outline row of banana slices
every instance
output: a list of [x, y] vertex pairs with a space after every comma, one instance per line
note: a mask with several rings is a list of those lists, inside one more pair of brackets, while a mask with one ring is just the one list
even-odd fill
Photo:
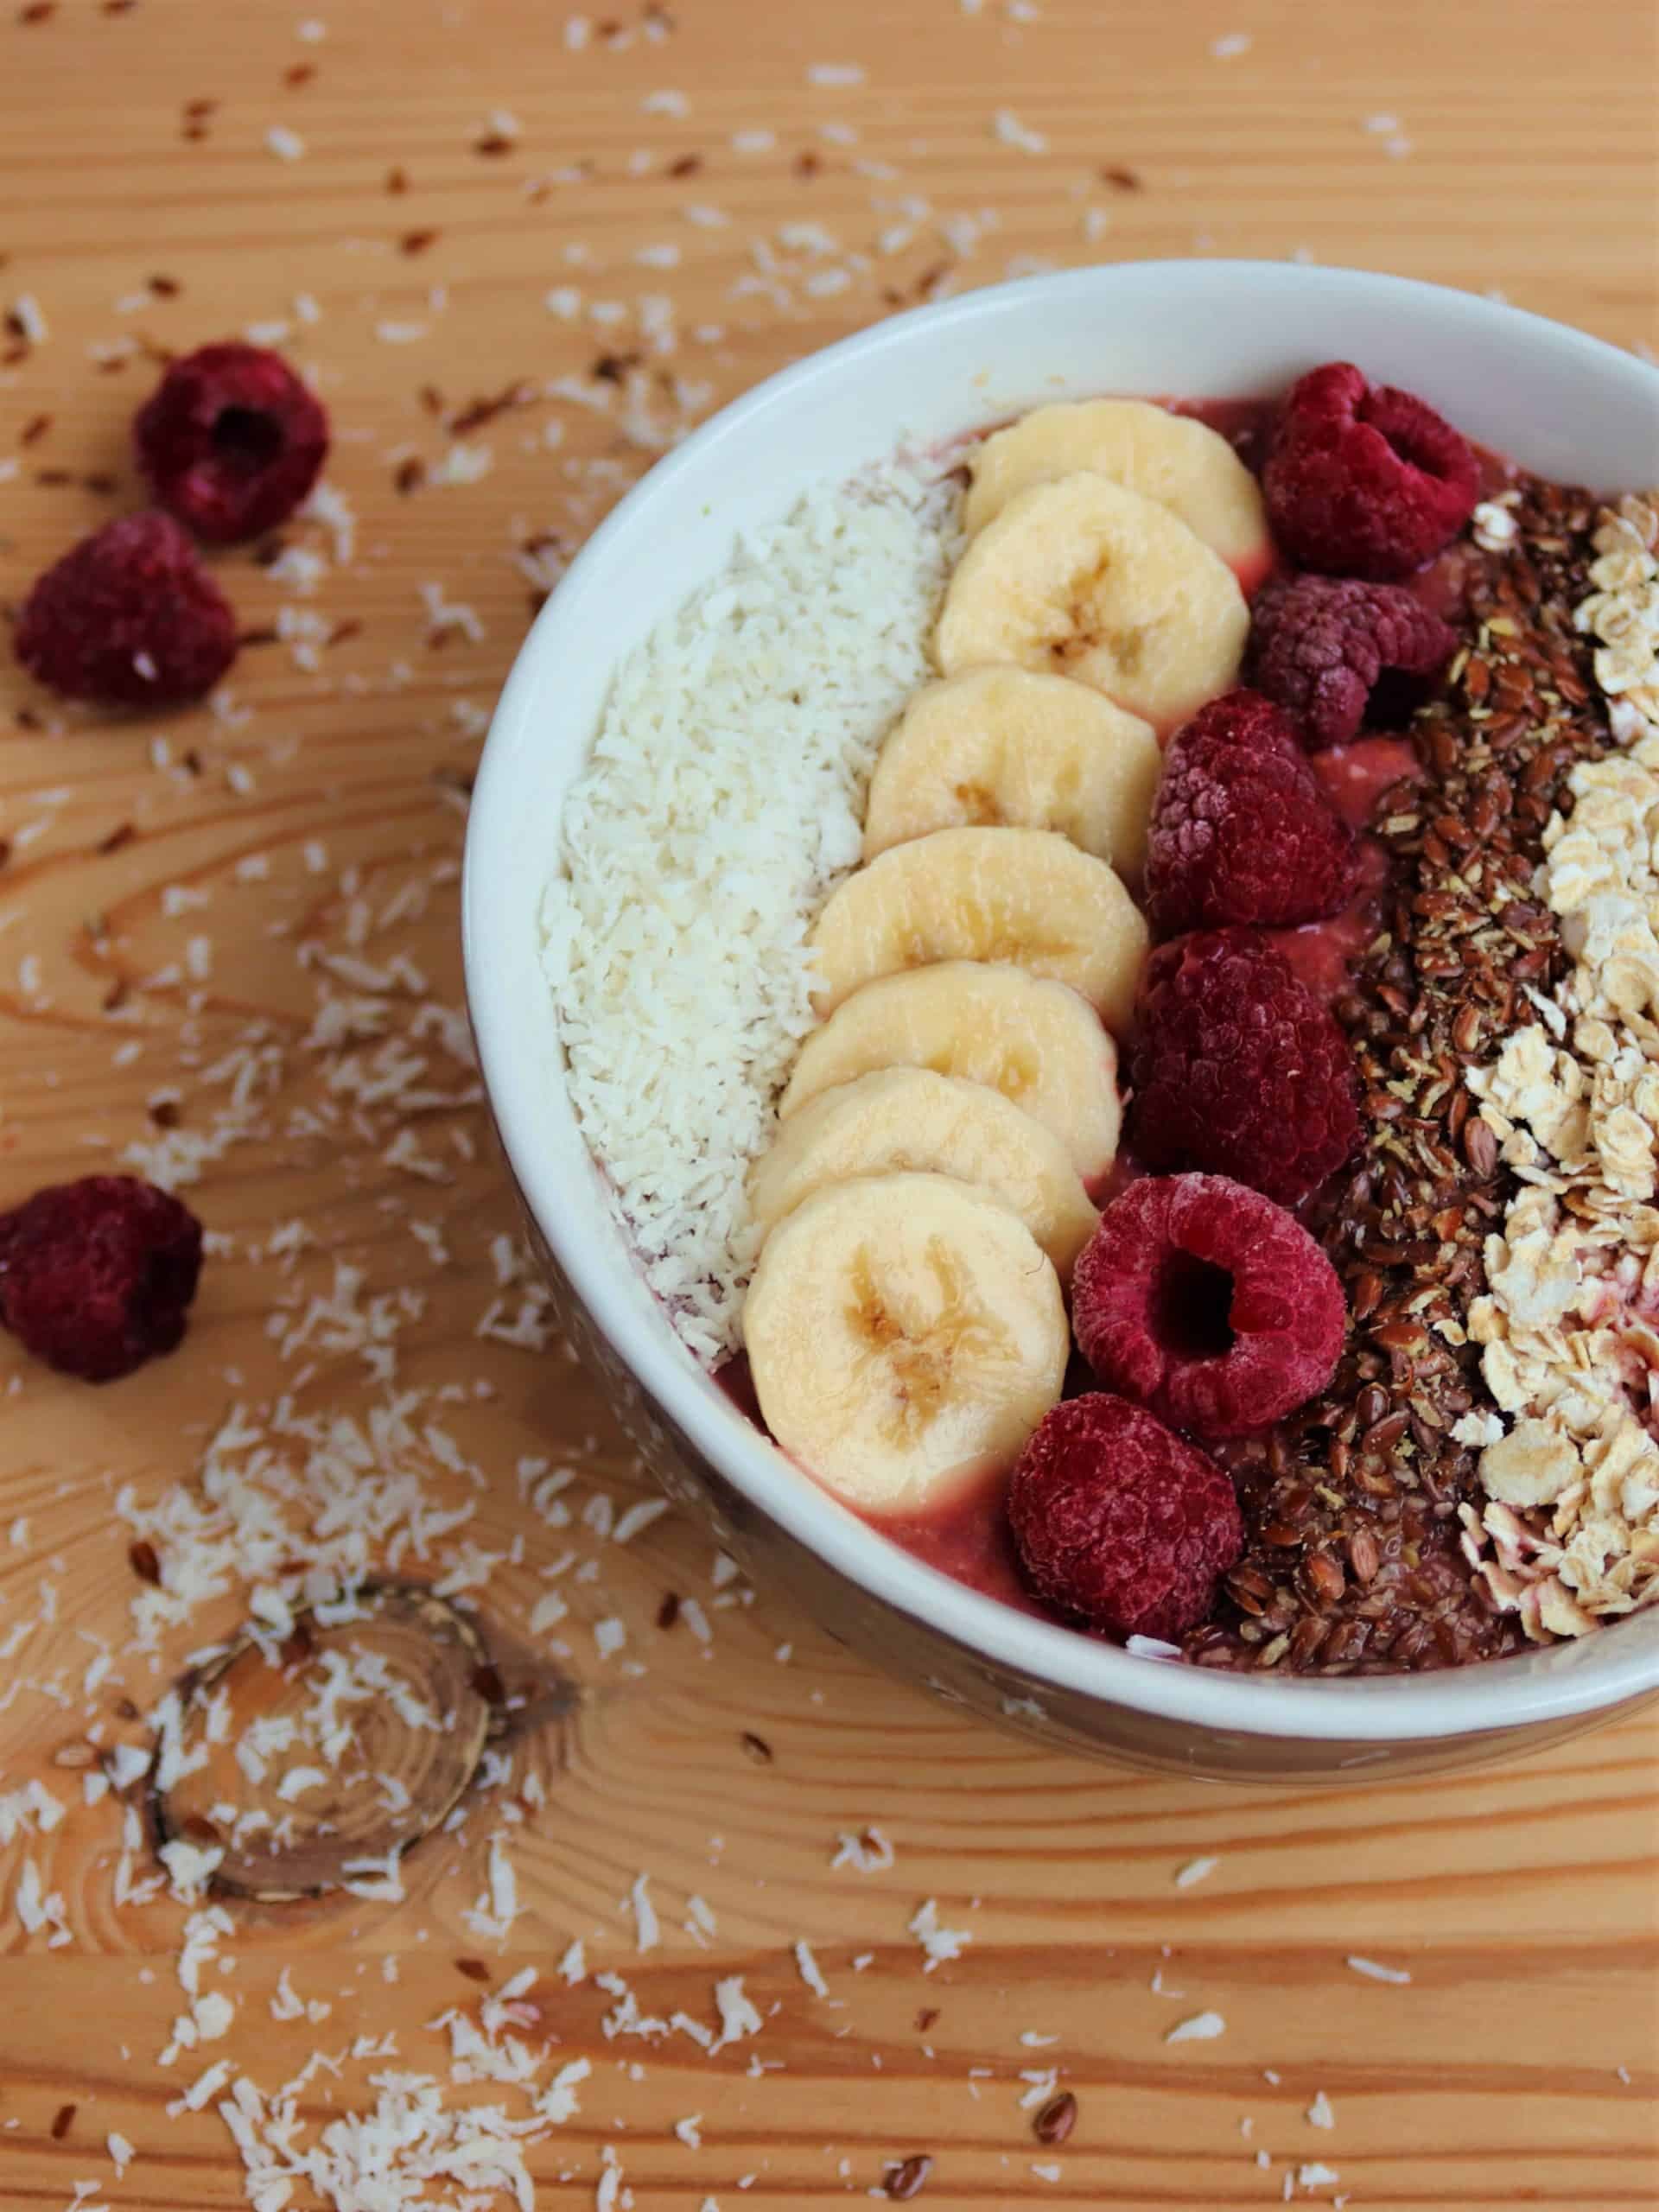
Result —
[[970, 540], [948, 588], [932, 643], [940, 678], [916, 695], [882, 748], [868, 792], [863, 865], [829, 899], [812, 932], [821, 1027], [807, 1039], [780, 1104], [780, 1134], [750, 1179], [753, 1215], [765, 1239], [745, 1308], [745, 1338], [760, 1409], [780, 1444], [836, 1492], [866, 1510], [891, 1516], [936, 1506], [1009, 1464], [1060, 1393], [1071, 1343], [1063, 1288], [1092, 1229], [1120, 1135], [1116, 1038], [1127, 1027], [1148, 942], [1135, 898], [1161, 757], [1160, 739], [1236, 679], [1249, 625], [1245, 593], [1271, 566], [1271, 547], [1255, 483], [1225, 440], [1202, 424], [1142, 401], [1098, 401], [1040, 408], [974, 448], [963, 520]]

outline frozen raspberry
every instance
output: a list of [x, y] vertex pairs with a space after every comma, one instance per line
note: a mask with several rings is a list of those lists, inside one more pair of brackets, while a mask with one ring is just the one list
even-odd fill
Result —
[[93, 1176], [40, 1191], [21, 1206], [0, 1216], [0, 1321], [34, 1356], [57, 1370], [96, 1382], [118, 1378], [181, 1343], [202, 1262], [202, 1230], [197, 1219], [178, 1199], [136, 1177]]
[[1217, 1175], [1141, 1178], [1113, 1199], [1076, 1267], [1072, 1316], [1078, 1345], [1102, 1381], [1182, 1430], [1206, 1438], [1243, 1433], [1266, 1427], [1325, 1388], [1335, 1370], [1345, 1329], [1345, 1305], [1334, 1268], [1318, 1243], [1293, 1216], [1259, 1192]]
[[1150, 1167], [1198, 1170], [1232, 1178], [1289, 1206], [1316, 1189], [1351, 1154], [1358, 1132], [1356, 1080], [1349, 1047], [1337, 1022], [1294, 976], [1281, 955], [1242, 930], [1223, 930], [1179, 938], [1154, 951], [1143, 976], [1131, 1062], [1133, 1092], [1130, 1147]]
[[1128, 1400], [1103, 1391], [1066, 1400], [1047, 1414], [1028, 1440], [1012, 1478], [1007, 1504], [1014, 1536], [1028, 1580], [1038, 1594], [1060, 1611], [1119, 1638], [1137, 1635], [1174, 1641], [1209, 1617], [1217, 1577], [1236, 1560], [1243, 1545], [1243, 1523], [1231, 1482], [1213, 1461]]
[[139, 463], [159, 502], [200, 537], [216, 544], [242, 541], [281, 524], [308, 494], [321, 472], [330, 442], [327, 414], [312, 391], [278, 354], [242, 342], [207, 346], [170, 365], [157, 389], [135, 417], [134, 434]]
[[220, 591], [201, 568], [191, 541], [168, 517], [151, 512], [114, 520], [80, 542], [36, 581], [22, 610], [14, 642], [18, 659], [37, 680], [65, 696], [108, 704], [162, 707], [201, 697], [225, 675], [238, 647], [235, 615]]
[[168, 516], [153, 511], [116, 519], [78, 543], [37, 580], [22, 607], [14, 639], [17, 658], [34, 677], [63, 696], [105, 704], [166, 706], [185, 703], [206, 694], [226, 673], [238, 650], [235, 613], [200, 562], [192, 541]]
[[1269, 582], [1253, 601], [1249, 665], [1253, 683], [1295, 717], [1303, 745], [1319, 751], [1353, 738], [1366, 721], [1404, 720], [1451, 655], [1458, 640], [1451, 628], [1408, 590], [1395, 585], [1303, 575]]
[[1251, 690], [1236, 690], [1205, 705], [1169, 742], [1151, 817], [1144, 882], [1148, 918], [1160, 935], [1225, 925], [1288, 926], [1321, 918], [1340, 909], [1352, 890], [1357, 868], [1356, 838], [1330, 803], [1298, 743], [1294, 725], [1281, 708]]
[[1466, 440], [1424, 402], [1393, 386], [1371, 386], [1358, 368], [1338, 361], [1314, 369], [1293, 386], [1276, 427], [1262, 480], [1268, 515], [1280, 550], [1301, 566], [1331, 574], [1381, 580], [1402, 577], [1427, 561], [1455, 537], [1471, 512], [1479, 493], [1479, 461]]

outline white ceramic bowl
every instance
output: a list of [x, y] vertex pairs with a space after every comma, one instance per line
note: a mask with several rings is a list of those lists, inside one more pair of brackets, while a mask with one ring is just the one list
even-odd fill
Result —
[[727, 409], [654, 468], [593, 537], [536, 621], [505, 688], [482, 760], [467, 839], [464, 910], [467, 990], [489, 1100], [563, 1314], [608, 1375], [618, 1408], [662, 1482], [772, 1585], [782, 1584], [836, 1632], [907, 1677], [1056, 1742], [1205, 1776], [1339, 1779], [1462, 1764], [1553, 1741], [1659, 1689], [1659, 1610], [1584, 1641], [1460, 1670], [1381, 1680], [1246, 1678], [1146, 1659], [1029, 1618], [944, 1576], [872, 1532], [772, 1448], [680, 1347], [632, 1267], [565, 1096], [562, 1049], [539, 961], [538, 914], [563, 793], [583, 760], [619, 658], [727, 558], [736, 530], [777, 518], [812, 481], [836, 482], [910, 442], [928, 444], [1057, 397], [1106, 392], [1217, 397], [1273, 394], [1314, 362], [1342, 356], [1421, 394], [1476, 438], [1540, 472], [1607, 489], [1659, 481], [1659, 373], [1588, 336], [1482, 299], [1380, 275], [1279, 264], [1196, 261], [1098, 267], [997, 287], [894, 318], [785, 370]]

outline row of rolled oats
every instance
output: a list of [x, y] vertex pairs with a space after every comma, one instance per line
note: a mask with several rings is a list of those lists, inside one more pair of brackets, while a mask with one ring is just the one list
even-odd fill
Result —
[[1494, 1066], [1470, 1073], [1469, 1085], [1522, 1186], [1484, 1252], [1489, 1292], [1470, 1311], [1486, 1384], [1510, 1427], [1489, 1412], [1465, 1416], [1459, 1440], [1480, 1446], [1484, 1510], [1463, 1507], [1465, 1551], [1497, 1605], [1516, 1612], [1534, 1640], [1576, 1636], [1659, 1598], [1659, 493], [1625, 498], [1598, 518], [1591, 595], [1576, 611], [1577, 627], [1597, 639], [1592, 664], [1619, 750], [1571, 771], [1572, 813], [1548, 824], [1537, 894], [1561, 920], [1561, 938], [1575, 965], [1552, 999], [1536, 995], [1538, 1020], [1508, 1038]]

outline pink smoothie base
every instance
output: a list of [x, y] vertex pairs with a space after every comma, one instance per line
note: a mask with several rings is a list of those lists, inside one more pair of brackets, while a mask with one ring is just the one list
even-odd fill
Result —
[[[1005, 1470], [924, 1512], [893, 1516], [864, 1514], [867, 1523], [912, 1555], [968, 1586], [1035, 1618], [1057, 1618], [1025, 1586], [1004, 1506], [1011, 1471]], [[1382, 847], [1363, 835], [1355, 896], [1339, 913], [1315, 925], [1262, 932], [1311, 991], [1327, 1003], [1345, 988], [1351, 962], [1375, 936], [1388, 874]], [[1379, 731], [1308, 757], [1336, 811], [1357, 831], [1364, 832], [1384, 791], [1414, 779], [1420, 771], [1414, 747], [1403, 736]], [[1260, 468], [1274, 404], [1251, 400], [1184, 401], [1162, 400], [1170, 411], [1199, 419], [1229, 439], [1253, 473]], [[1454, 623], [1463, 599], [1461, 550], [1455, 547], [1407, 583], [1433, 610]], [[747, 1356], [740, 1352], [715, 1377], [747, 1417], [769, 1436], [753, 1386]], [[1101, 1206], [1146, 1171], [1130, 1153], [1120, 1154], [1095, 1202]], [[1069, 1398], [1099, 1386], [1079, 1355], [1073, 1353], [1064, 1395]], [[1503, 487], [1514, 472], [1497, 456], [1483, 454], [1484, 497]], [[1253, 575], [1240, 574], [1241, 586], [1249, 596], [1275, 571], [1272, 560]], [[1001, 426], [994, 424], [962, 442], [964, 448]]]

